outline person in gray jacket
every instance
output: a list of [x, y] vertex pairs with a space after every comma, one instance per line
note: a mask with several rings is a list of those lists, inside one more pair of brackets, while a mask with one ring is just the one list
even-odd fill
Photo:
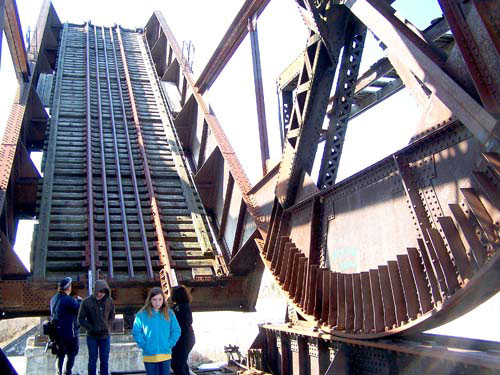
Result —
[[88, 375], [96, 375], [96, 367], [98, 355], [100, 362], [100, 375], [108, 375], [108, 366], [110, 347], [110, 331], [115, 315], [115, 310], [114, 303], [111, 297], [110, 289], [105, 280], [96, 280], [94, 288], [94, 293], [83, 300], [78, 315], [78, 323], [87, 330], [87, 344], [89, 356], [88, 365]]

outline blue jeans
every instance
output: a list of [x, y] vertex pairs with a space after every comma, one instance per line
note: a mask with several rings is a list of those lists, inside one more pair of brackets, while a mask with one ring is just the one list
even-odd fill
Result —
[[110, 347], [110, 336], [103, 338], [98, 338], [91, 336], [87, 336], [87, 344], [89, 357], [88, 366], [88, 375], [96, 375], [96, 369], [97, 359], [99, 355], [100, 367], [100, 375], [108, 375], [108, 366]]
[[71, 375], [76, 356], [79, 350], [79, 341], [78, 337], [61, 337], [57, 340], [61, 348], [57, 354], [56, 367], [56, 375]]
[[144, 362], [145, 367], [147, 375], [169, 375], [170, 373], [170, 360], [166, 360], [168, 361], [158, 362]]

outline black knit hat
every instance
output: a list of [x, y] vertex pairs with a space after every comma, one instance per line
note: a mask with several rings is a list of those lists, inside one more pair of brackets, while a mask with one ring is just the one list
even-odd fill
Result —
[[63, 279], [58, 283], [58, 286], [60, 290], [64, 290], [70, 287], [68, 286], [71, 286], [72, 280], [72, 278], [71, 277], [67, 277]]

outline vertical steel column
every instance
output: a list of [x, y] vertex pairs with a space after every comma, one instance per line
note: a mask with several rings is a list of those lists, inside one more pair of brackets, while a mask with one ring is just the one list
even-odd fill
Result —
[[98, 49], [97, 30], [95, 25], [94, 28], [95, 51], [96, 65], [96, 82], [97, 86], [98, 108], [99, 133], [101, 157], [101, 171], [102, 175], [101, 179], [103, 195], [105, 218], [106, 243], [108, 258], [108, 277], [112, 280], [114, 276], [113, 263], [110, 222], [109, 213], [108, 193], [107, 189], [106, 168], [103, 127], [102, 118], [102, 108], [100, 88], [100, 75]]
[[119, 196], [121, 216], [126, 253], [128, 269], [128, 274], [130, 278], [134, 278], [134, 273], [133, 264], [130, 246], [128, 227], [127, 222], [126, 209], [124, 201], [123, 187], [122, 184], [120, 163], [118, 149], [118, 145], [116, 131], [116, 126], [114, 113], [110, 79], [109, 76], [109, 68], [105, 34], [105, 30], [103, 26], [101, 26], [102, 37], [104, 49], [105, 65], [110, 111], [110, 116], [112, 128], [112, 132], [114, 151], [116, 172], [117, 176], [117, 181]]
[[355, 87], [359, 70], [367, 30], [365, 26], [354, 17], [350, 17], [343, 52], [335, 93], [333, 107], [333, 113], [329, 114], [329, 122], [323, 155], [317, 185], [321, 189], [334, 185], [340, 163], [340, 160], [355, 91]]
[[149, 279], [154, 279], [146, 232], [138, 188], [137, 180], [133, 156], [132, 155], [131, 143], [129, 133], [127, 117], [127, 113], [125, 108], [122, 88], [118, 65], [117, 60], [118, 62], [112, 29], [110, 28], [109, 30], [113, 51], [115, 69], [118, 89], [119, 93], [121, 109], [123, 118], [128, 158], [131, 170], [131, 175], [135, 201], [138, 214], [138, 218], [144, 252], [147, 271]]
[[145, 178], [150, 200], [151, 209], [154, 222], [155, 231], [157, 236], [157, 243], [158, 253], [163, 267], [167, 275], [167, 284], [166, 284], [168, 291], [173, 285], [177, 285], [177, 280], [175, 274], [172, 269], [167, 244], [165, 240], [162, 225], [160, 219], [160, 213], [153, 186], [143, 139], [138, 113], [136, 106], [131, 80], [125, 53], [124, 46], [119, 26], [117, 28], [117, 35], [120, 47], [121, 56], [126, 79], [135, 127], [137, 135], [139, 148], [142, 158]]
[[269, 158], [269, 149], [267, 127], [266, 120], [265, 105], [262, 81], [262, 76], [260, 58], [260, 53], [258, 41], [257, 24], [256, 15], [248, 19], [248, 28], [250, 35], [252, 54], [253, 69], [254, 75], [254, 80], [256, 99], [258, 121], [262, 169], [264, 177], [267, 173], [267, 167], [266, 163]]
[[94, 203], [93, 198], [94, 194], [93, 189], [93, 177], [92, 154], [92, 138], [91, 115], [91, 107], [90, 70], [90, 39], [89, 34], [90, 20], [85, 27], [86, 35], [86, 134], [86, 151], [87, 185], [87, 190], [88, 240], [89, 241], [87, 249], [89, 253], [91, 277], [89, 279], [88, 293], [92, 294], [92, 280], [96, 280], [95, 238], [94, 215]]

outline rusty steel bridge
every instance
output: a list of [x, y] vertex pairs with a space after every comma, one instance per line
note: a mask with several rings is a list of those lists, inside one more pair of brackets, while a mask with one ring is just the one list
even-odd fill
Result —
[[[167, 292], [173, 285], [187, 285], [194, 295], [194, 311], [254, 311], [263, 270], [268, 268], [288, 301], [286, 325], [263, 325], [248, 355], [250, 368], [281, 374], [471, 374], [493, 374], [500, 370], [499, 343], [422, 334], [466, 313], [500, 291], [500, 0], [439, 0], [443, 15], [422, 31], [398, 15], [387, 0], [295, 1], [309, 32], [305, 50], [276, 79], [281, 105], [282, 155], [278, 164], [270, 165], [256, 21], [270, 0], [246, 0], [201, 74], [195, 77], [189, 62], [161, 13], [156, 11], [141, 30], [61, 22], [49, 0], [44, 1], [36, 28], [36, 42], [25, 47], [15, 0], [0, 0], [0, 22], [11, 52], [19, 86], [0, 147], [0, 255], [0, 312], [3, 318], [46, 315], [56, 281], [69, 274], [75, 281], [75, 288], [87, 292], [97, 278], [109, 281], [118, 312], [131, 315], [140, 307], [150, 286], [161, 284]], [[205, 95], [248, 33], [251, 38], [263, 178], [252, 186]], [[349, 120], [364, 113], [406, 86], [422, 111], [417, 132], [406, 146], [339, 183], [337, 174]], [[27, 271], [13, 250], [19, 219], [37, 218], [31, 249], [31, 269]], [[386, 55], [364, 72], [359, 69], [368, 30], [380, 41]], [[43, 151], [41, 176], [29, 157], [32, 151]], [[317, 176], [312, 172], [315, 161], [320, 163]]]

